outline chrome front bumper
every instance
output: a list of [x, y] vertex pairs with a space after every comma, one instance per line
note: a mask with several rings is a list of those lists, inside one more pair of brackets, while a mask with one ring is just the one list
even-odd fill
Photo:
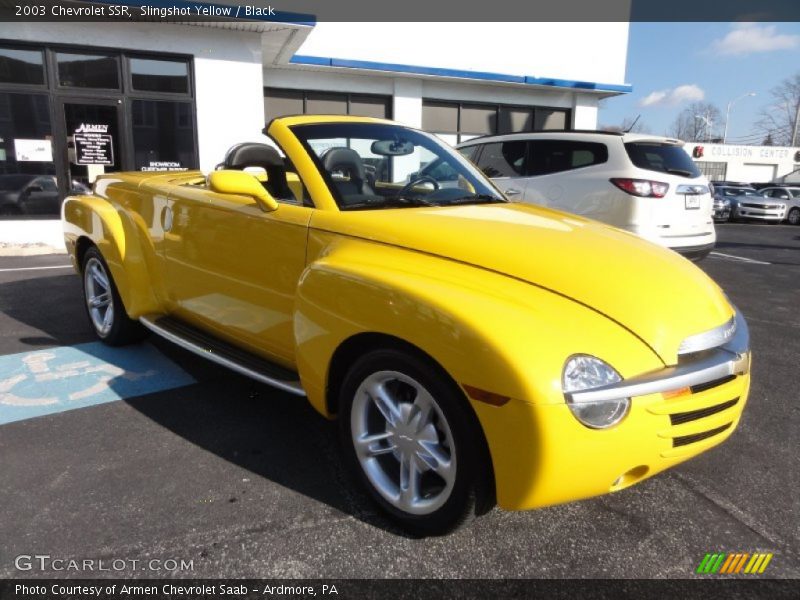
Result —
[[727, 323], [709, 332], [688, 338], [687, 340], [699, 340], [706, 335], [708, 340], [719, 339], [719, 332], [730, 331], [730, 337], [724, 344], [716, 347], [702, 349], [702, 342], [691, 345], [692, 352], [680, 355], [678, 364], [606, 386], [567, 394], [567, 401], [577, 403], [613, 401], [656, 393], [667, 392], [713, 382], [729, 376], [743, 375], [749, 372], [750, 364], [749, 331], [742, 315], [737, 309], [732, 323]]

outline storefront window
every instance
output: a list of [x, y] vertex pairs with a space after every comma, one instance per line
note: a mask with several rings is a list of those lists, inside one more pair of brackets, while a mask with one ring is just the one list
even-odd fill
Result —
[[0, 47], [0, 83], [43, 85], [45, 81], [44, 70], [44, 56], [42, 50], [7, 48]]
[[347, 105], [347, 94], [342, 94], [315, 92], [308, 92], [306, 102], [306, 112], [310, 114], [323, 114], [344, 115], [348, 114]]
[[727, 163], [723, 162], [697, 161], [693, 163], [698, 167], [699, 171], [711, 181], [722, 181], [726, 179]]
[[9, 218], [31, 215], [58, 215], [60, 210], [59, 194], [55, 185], [51, 123], [48, 96], [43, 94], [15, 93], [0, 93], [0, 217]]
[[424, 130], [435, 133], [441, 138], [452, 144], [463, 142], [478, 136], [569, 128], [569, 110], [552, 108], [449, 102], [430, 100], [423, 100], [422, 125]]
[[365, 116], [379, 118], [391, 118], [391, 98], [386, 96], [282, 89], [266, 88], [264, 96], [265, 118], [267, 123], [277, 117], [289, 115], [308, 114], [329, 114]]
[[130, 58], [130, 65], [133, 90], [144, 91], [187, 94], [189, 90], [188, 61], [177, 61], [156, 59]]
[[197, 168], [194, 134], [194, 121], [191, 102], [181, 102], [146, 100], [133, 100], [132, 105], [133, 139], [134, 153], [134, 169], [142, 171], [171, 170], [184, 170]]
[[567, 128], [566, 110], [559, 110], [536, 108], [535, 114], [534, 130], [538, 131], [549, 130], [562, 130]]
[[[192, 81], [191, 61], [187, 56], [130, 54], [123, 51], [24, 45], [11, 42], [0, 47], [0, 219], [57, 219], [65, 196], [77, 193], [89, 193], [98, 176], [119, 171], [162, 171], [194, 169], [198, 167]], [[56, 72], [48, 74], [48, 65], [53, 65]]]
[[112, 89], [120, 89], [119, 62], [116, 56], [93, 54], [84, 54], [61, 52], [57, 52], [56, 57], [58, 68], [58, 77], [59, 85], [66, 87]]

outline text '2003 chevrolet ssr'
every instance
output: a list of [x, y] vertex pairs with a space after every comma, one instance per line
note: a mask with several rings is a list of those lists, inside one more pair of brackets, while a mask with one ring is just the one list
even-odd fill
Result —
[[529, 509], [621, 490], [722, 442], [738, 424], [748, 394], [750, 358], [747, 325], [718, 286], [681, 256], [602, 224], [540, 207], [508, 202], [474, 165], [432, 135], [383, 120], [332, 116], [295, 116], [273, 120], [266, 131], [276, 146], [250, 143], [235, 145], [215, 172], [123, 173], [100, 176], [92, 194], [67, 198], [63, 210], [66, 246], [83, 278], [87, 311], [98, 336], [111, 345], [136, 341], [148, 330], [232, 369], [308, 400], [323, 416], [338, 417], [345, 458], [376, 502], [392, 517], [415, 534], [442, 534], [496, 504], [507, 509]]

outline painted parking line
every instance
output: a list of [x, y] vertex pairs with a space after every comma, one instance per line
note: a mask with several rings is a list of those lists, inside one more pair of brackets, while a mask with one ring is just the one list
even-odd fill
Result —
[[733, 255], [712, 251], [709, 255], [727, 259], [732, 260], [754, 264], [769, 265], [773, 263], [757, 260], [744, 257]]
[[7, 268], [0, 268], [0, 272], [30, 271], [40, 270], [59, 269], [65, 269], [72, 268], [72, 265], [59, 265], [55, 266], [51, 266], [29, 267]]
[[193, 378], [148, 343], [122, 348], [112, 348], [100, 342], [93, 342], [74, 346], [51, 348], [16, 354], [0, 356], [0, 424], [8, 423], [110, 402], [189, 385], [196, 382]]

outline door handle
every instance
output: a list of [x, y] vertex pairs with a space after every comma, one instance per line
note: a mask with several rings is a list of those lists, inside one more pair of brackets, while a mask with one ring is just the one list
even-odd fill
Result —
[[514, 188], [509, 188], [504, 191], [504, 194], [508, 196], [519, 195], [522, 191]]

